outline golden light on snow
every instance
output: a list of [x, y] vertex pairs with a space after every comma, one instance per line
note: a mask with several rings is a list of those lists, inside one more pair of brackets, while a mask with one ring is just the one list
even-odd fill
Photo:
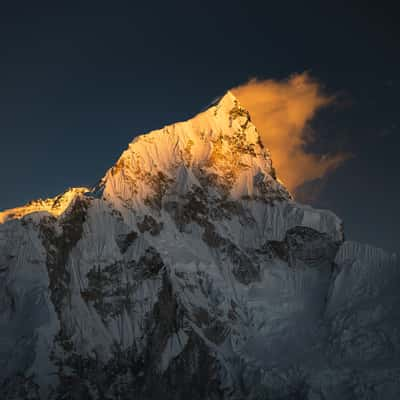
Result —
[[322, 156], [305, 151], [306, 145], [314, 140], [311, 134], [305, 129], [308, 123], [319, 109], [332, 103], [334, 98], [324, 94], [319, 83], [314, 80], [306, 73], [293, 75], [290, 79], [284, 81], [266, 80], [253, 80], [232, 90], [242, 104], [250, 113], [253, 122], [257, 128], [266, 147], [270, 150], [273, 162], [279, 177], [292, 193], [304, 182], [320, 178], [336, 168], [344, 161], [349, 158], [349, 154], [330, 154]]
[[18, 207], [0, 212], [0, 225], [10, 219], [20, 219], [27, 215], [35, 213], [41, 213], [45, 212], [55, 217], [60, 216], [68, 208], [71, 203], [77, 196], [89, 191], [89, 188], [81, 187], [76, 188], [71, 188], [56, 197], [42, 200], [42, 199], [32, 201], [25, 205], [20, 207]]

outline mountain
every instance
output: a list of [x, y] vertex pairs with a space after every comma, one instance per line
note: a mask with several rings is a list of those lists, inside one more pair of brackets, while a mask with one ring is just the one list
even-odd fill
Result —
[[136, 138], [95, 187], [70, 189], [53, 199], [39, 200], [0, 214], [0, 399], [276, 399], [400, 399], [400, 320], [399, 263], [397, 258], [371, 246], [345, 241], [341, 220], [331, 212], [296, 203], [276, 175], [269, 152], [261, 141], [249, 114], [229, 91], [207, 110], [185, 122], [174, 124]]

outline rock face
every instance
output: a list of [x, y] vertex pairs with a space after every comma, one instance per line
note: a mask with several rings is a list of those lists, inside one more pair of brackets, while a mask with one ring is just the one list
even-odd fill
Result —
[[214, 105], [189, 121], [178, 123], [136, 138], [94, 189], [71, 189], [54, 199], [33, 202], [26, 206], [0, 213], [0, 398], [9, 399], [380, 399], [400, 398], [400, 357], [399, 265], [396, 258], [372, 247], [344, 241], [341, 221], [332, 213], [297, 204], [276, 177], [270, 155], [262, 143], [248, 113], [229, 92]]

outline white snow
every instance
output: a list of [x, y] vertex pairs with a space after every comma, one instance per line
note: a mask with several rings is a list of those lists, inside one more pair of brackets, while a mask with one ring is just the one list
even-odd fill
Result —
[[[399, 268], [398, 258], [373, 247], [351, 242], [342, 243], [331, 270], [324, 265], [291, 267], [284, 260], [257, 252], [269, 241], [283, 241], [288, 230], [297, 226], [305, 226], [326, 234], [335, 242], [343, 242], [342, 221], [328, 210], [317, 210], [293, 201], [283, 185], [271, 176], [272, 163], [268, 151], [259, 147], [257, 130], [242, 111], [237, 115], [231, 111], [241, 106], [229, 91], [217, 104], [188, 121], [174, 124], [135, 139], [101, 181], [100, 196], [86, 196], [87, 188], [72, 189], [53, 199], [34, 202], [29, 205], [0, 213], [0, 378], [14, 375], [17, 371], [32, 372], [45, 397], [48, 385], [57, 385], [56, 366], [50, 352], [63, 358], [54, 342], [62, 321], [77, 353], [104, 362], [110, 359], [116, 346], [122, 351], [134, 348], [138, 355], [147, 350], [154, 309], [167, 279], [183, 317], [176, 332], [169, 332], [164, 349], [158, 356], [160, 373], [164, 373], [182, 353], [192, 332], [199, 336], [225, 369], [220, 376], [223, 385], [228, 386], [239, 380], [248, 391], [258, 385], [286, 387], [304, 375], [311, 386], [309, 398], [369, 398], [363, 382], [372, 382], [377, 394], [384, 396], [399, 392], [398, 376], [394, 373], [400, 353]], [[50, 297], [47, 255], [40, 236], [39, 224], [51, 215], [54, 230], [61, 235], [63, 218], [74, 200], [84, 195], [89, 204], [81, 238], [70, 251], [65, 267], [69, 279], [66, 283], [68, 299], [57, 314]], [[204, 239], [205, 224], [196, 219], [207, 218], [217, 235], [233, 245], [259, 267], [260, 277], [245, 285], [238, 280], [234, 272], [239, 256], [230, 256], [222, 245], [209, 246]], [[119, 268], [115, 282], [108, 278], [101, 300], [114, 306], [130, 297], [115, 314], [102, 315], [94, 302], [86, 301], [82, 295], [89, 286], [88, 274], [94, 268], [100, 275], [116, 264]], [[182, 229], [176, 223], [174, 213], [165, 209], [166, 202], [176, 202], [181, 208], [188, 203], [186, 196], [197, 188], [206, 196], [206, 207], [225, 214], [214, 218], [208, 210], [188, 221]], [[152, 273], [146, 265], [138, 264], [150, 246], [157, 250], [164, 264], [160, 271]], [[146, 215], [163, 224], [160, 233], [140, 232], [139, 224]], [[118, 240], [133, 231], [139, 235], [124, 252], [120, 250]], [[205, 178], [215, 177], [229, 183], [224, 190]], [[242, 147], [236, 152], [237, 132], [243, 135]], [[149, 204], [158, 196], [161, 203], [156, 206]], [[269, 189], [263, 194], [260, 184]]]

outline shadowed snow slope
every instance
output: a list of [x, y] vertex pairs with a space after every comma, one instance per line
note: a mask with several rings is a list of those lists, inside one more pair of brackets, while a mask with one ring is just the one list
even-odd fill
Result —
[[71, 189], [54, 199], [37, 201], [0, 214], [0, 398], [15, 399], [274, 399], [332, 399], [399, 398], [400, 346], [398, 296], [399, 269], [397, 258], [373, 247], [344, 241], [341, 221], [331, 212], [297, 204], [276, 176], [269, 153], [262, 143], [249, 115], [229, 91], [214, 105], [192, 119], [137, 137], [94, 189]]

